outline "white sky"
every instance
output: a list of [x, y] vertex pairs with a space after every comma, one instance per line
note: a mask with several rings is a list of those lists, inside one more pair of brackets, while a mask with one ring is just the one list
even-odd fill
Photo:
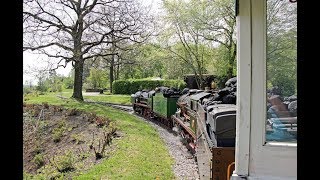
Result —
[[[23, 52], [23, 71], [28, 70], [29, 70], [29, 67], [35, 67], [39, 68], [47, 66], [46, 59], [47, 61], [48, 57], [44, 55], [35, 54], [28, 52], [30, 51], [27, 51]], [[67, 68], [59, 67], [56, 71], [57, 73], [62, 75], [67, 76], [71, 70], [72, 66], [73, 65], [69, 64], [65, 67]], [[37, 82], [36, 78], [31, 75], [27, 74], [24, 71], [23, 74], [23, 83], [25, 84], [26, 81], [32, 81], [32, 85], [33, 83], [35, 85]]]
[[[23, 52], [23, 71], [30, 69], [28, 68], [29, 66], [34, 67], [44, 67], [48, 64], [46, 64], [46, 59], [47, 61], [48, 57], [44, 55], [40, 55], [32, 53], [30, 52], [32, 51], [27, 51]], [[151, 13], [153, 13], [157, 14], [160, 12], [159, 8], [162, 0], [142, 0], [142, 2], [144, 5], [148, 5], [152, 4], [152, 8]], [[57, 73], [66, 76], [69, 74], [72, 68], [71, 63], [69, 63], [66, 68], [60, 67], [56, 70]], [[37, 80], [32, 76], [23, 72], [23, 83], [25, 84], [26, 81], [32, 81], [32, 85], [33, 83], [35, 85], [37, 82]]]

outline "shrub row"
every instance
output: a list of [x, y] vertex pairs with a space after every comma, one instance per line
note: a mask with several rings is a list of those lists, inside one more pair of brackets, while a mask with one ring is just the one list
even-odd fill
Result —
[[141, 90], [145, 89], [146, 90], [153, 90], [157, 87], [164, 86], [169, 87], [173, 87], [181, 90], [186, 87], [186, 83], [182, 80], [148, 80], [142, 79], [144, 80], [138, 79], [134, 79], [130, 80], [118, 80], [113, 82], [113, 85], [112, 90], [113, 94], [133, 94], [138, 91]]

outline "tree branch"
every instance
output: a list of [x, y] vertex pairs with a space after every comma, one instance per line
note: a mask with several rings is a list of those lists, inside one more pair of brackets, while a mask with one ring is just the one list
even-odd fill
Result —
[[56, 43], [51, 43], [39, 46], [31, 47], [23, 47], [24, 52], [26, 50], [33, 50], [31, 51], [42, 49], [47, 47], [56, 46], [57, 46], [64, 49], [65, 50], [69, 51], [73, 51], [73, 49], [64, 45], [54, 42]]

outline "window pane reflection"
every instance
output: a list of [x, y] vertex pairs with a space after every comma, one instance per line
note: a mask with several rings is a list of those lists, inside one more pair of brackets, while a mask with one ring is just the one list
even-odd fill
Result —
[[296, 142], [297, 132], [297, 62], [297, 3], [293, 3], [288, 0], [267, 0], [267, 49], [266, 53], [267, 63], [267, 110], [266, 133], [266, 141], [289, 142]]

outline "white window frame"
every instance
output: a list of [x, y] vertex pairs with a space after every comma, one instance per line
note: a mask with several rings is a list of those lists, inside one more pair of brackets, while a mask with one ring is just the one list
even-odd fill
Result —
[[297, 179], [297, 148], [296, 143], [272, 142], [265, 143], [266, 101], [266, 0], [239, 0], [239, 14], [237, 17], [238, 47], [237, 59], [238, 57], [237, 66], [238, 70], [237, 115], [236, 153], [234, 176], [244, 176], [250, 179], [266, 179], [270, 180], [283, 179]]

